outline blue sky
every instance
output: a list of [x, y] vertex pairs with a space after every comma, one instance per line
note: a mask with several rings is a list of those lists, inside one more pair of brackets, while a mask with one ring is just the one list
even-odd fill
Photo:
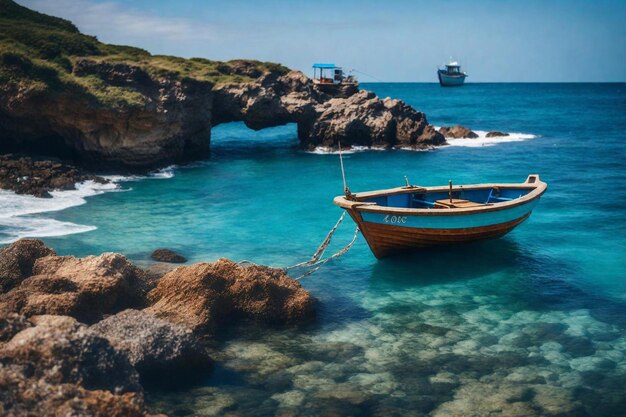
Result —
[[[369, 74], [382, 81], [436, 81], [436, 67], [451, 56], [459, 60], [474, 82], [591, 81], [626, 81], [626, 0], [528, 0], [522, 1], [494, 0], [456, 1], [327, 1], [258, 1], [244, 0], [222, 1], [180, 0], [176, 1], [139, 0], [17, 0], [21, 4], [39, 11], [72, 20], [83, 32], [97, 36], [101, 41], [142, 47], [152, 53], [225, 60], [237, 58], [250, 58], [279, 62], [310, 75], [312, 62], [331, 62]], [[360, 75], [361, 81], [375, 81], [367, 76]]]

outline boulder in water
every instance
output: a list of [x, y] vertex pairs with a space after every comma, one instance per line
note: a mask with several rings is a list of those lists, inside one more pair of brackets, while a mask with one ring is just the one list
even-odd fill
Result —
[[307, 291], [303, 289], [299, 283], [291, 278], [283, 270], [255, 265], [245, 267], [226, 259], [221, 259], [213, 263], [199, 263], [185, 267], [180, 267], [166, 274], [148, 295], [151, 305], [147, 310], [158, 316], [187, 326], [195, 330], [211, 330], [217, 324], [240, 318], [245, 318], [267, 323], [293, 323], [308, 320], [314, 316], [313, 299]]
[[153, 251], [151, 255], [151, 258], [156, 261], [170, 263], [184, 263], [188, 260], [183, 256], [170, 249], [165, 248], [161, 248]]

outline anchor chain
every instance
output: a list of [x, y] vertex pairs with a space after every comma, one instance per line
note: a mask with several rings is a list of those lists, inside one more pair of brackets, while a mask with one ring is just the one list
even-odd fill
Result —
[[[323, 241], [309, 260], [287, 267], [281, 268], [285, 273], [296, 268], [310, 268], [309, 270], [294, 279], [299, 280], [310, 275], [320, 269], [324, 264], [345, 254], [354, 244], [360, 230], [357, 226], [350, 242], [337, 252], [327, 257], [322, 259], [323, 255], [330, 244], [333, 235], [342, 222], [347, 212], [344, 211], [337, 222], [328, 233]], [[239, 264], [259, 265], [250, 261], [244, 260], [239, 262]]]

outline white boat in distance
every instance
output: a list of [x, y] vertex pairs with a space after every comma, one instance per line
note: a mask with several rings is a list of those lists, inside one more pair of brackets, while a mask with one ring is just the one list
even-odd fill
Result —
[[441, 86], [463, 86], [465, 79], [468, 75], [460, 70], [460, 64], [456, 61], [452, 61], [451, 58], [449, 63], [444, 65], [446, 69], [438, 68], [438, 75], [439, 81]]

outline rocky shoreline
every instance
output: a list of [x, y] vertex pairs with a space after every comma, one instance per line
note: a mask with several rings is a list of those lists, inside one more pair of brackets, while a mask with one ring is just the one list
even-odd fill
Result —
[[10, 155], [0, 155], [0, 188], [13, 191], [18, 194], [26, 194], [38, 197], [51, 197], [49, 192], [55, 190], [71, 190], [76, 189], [76, 184], [87, 181], [91, 181], [102, 184], [110, 182], [99, 176], [88, 173], [83, 169], [57, 161], [47, 160], [35, 160], [29, 157], [21, 156]]
[[22, 239], [0, 250], [0, 414], [20, 415], [148, 416], [151, 412], [144, 406], [142, 384], [161, 382], [183, 384], [209, 374], [214, 364], [207, 347], [212, 336], [222, 331], [230, 324], [243, 320], [269, 325], [306, 323], [315, 317], [315, 302], [309, 293], [281, 270], [256, 265], [245, 267], [226, 259], [176, 268], [161, 277], [138, 268], [120, 254], [110, 253], [82, 258], [57, 255], [38, 240]]

